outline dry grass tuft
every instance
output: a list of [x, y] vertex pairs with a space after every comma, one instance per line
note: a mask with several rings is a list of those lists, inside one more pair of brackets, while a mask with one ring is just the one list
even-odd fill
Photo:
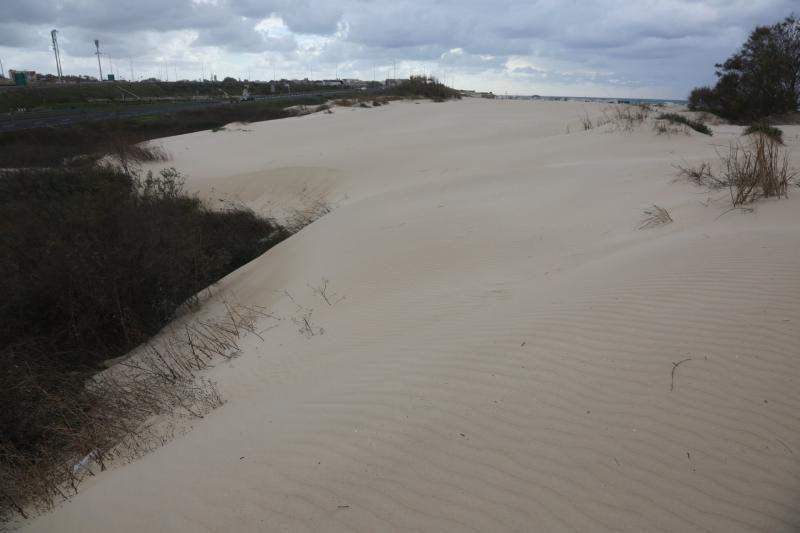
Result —
[[678, 175], [687, 179], [696, 185], [703, 186], [713, 189], [720, 189], [728, 186], [727, 184], [713, 175], [711, 164], [707, 162], [702, 162], [699, 167], [693, 167], [677, 165], [675, 167], [678, 171]]
[[630, 132], [645, 122], [649, 116], [652, 109], [650, 105], [646, 104], [637, 104], [637, 105], [617, 107], [613, 109], [611, 120], [617, 130]]
[[654, 204], [652, 208], [644, 211], [644, 217], [642, 223], [639, 227], [639, 229], [645, 229], [671, 223], [673, 220], [668, 210], [664, 208]]
[[768, 135], [761, 133], [756, 133], [751, 136], [750, 145], [731, 144], [728, 155], [722, 158], [722, 180], [730, 189], [732, 203], [734, 207], [748, 204], [762, 197], [767, 198], [774, 197], [779, 198], [787, 196], [790, 182], [796, 177], [796, 173], [789, 167], [789, 154], [781, 149], [779, 142]]

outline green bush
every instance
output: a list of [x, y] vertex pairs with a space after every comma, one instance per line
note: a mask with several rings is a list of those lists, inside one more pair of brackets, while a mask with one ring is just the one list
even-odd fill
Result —
[[665, 120], [673, 124], [682, 124], [687, 126], [694, 130], [709, 136], [713, 135], [712, 130], [706, 125], [700, 121], [692, 120], [682, 115], [675, 113], [662, 113], [657, 118], [657, 120]]
[[758, 121], [747, 127], [744, 131], [745, 135], [761, 134], [765, 135], [774, 141], [780, 144], [783, 144], [783, 134], [782, 130], [763, 121]]

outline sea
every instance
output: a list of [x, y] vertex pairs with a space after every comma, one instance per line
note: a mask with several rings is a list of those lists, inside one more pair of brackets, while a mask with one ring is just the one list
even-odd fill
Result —
[[554, 96], [526, 95], [496, 95], [495, 98], [500, 99], [529, 100], [558, 101], [571, 101], [594, 102], [606, 103], [635, 104], [667, 105], [682, 106], [687, 105], [687, 100], [667, 99], [633, 98], [599, 97]]

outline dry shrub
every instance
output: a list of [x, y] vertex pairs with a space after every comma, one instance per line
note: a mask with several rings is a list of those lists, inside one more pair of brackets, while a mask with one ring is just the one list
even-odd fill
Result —
[[656, 120], [654, 123], [654, 129], [658, 135], [665, 135], [667, 136], [683, 134], [684, 135], [689, 135], [689, 130], [687, 126], [683, 125], [673, 124], [668, 121], [662, 120]]
[[169, 441], [182, 420], [200, 418], [224, 403], [215, 383], [202, 375], [203, 370], [213, 365], [214, 360], [229, 359], [239, 354], [239, 340], [248, 333], [260, 336], [256, 328], [258, 319], [269, 315], [259, 308], [224, 302], [226, 314], [217, 321], [196, 321], [183, 324], [157, 343], [150, 344], [118, 365], [86, 379], [82, 385], [74, 386], [74, 376], [59, 375], [47, 388], [40, 388], [40, 378], [20, 379], [17, 387], [39, 387], [30, 394], [45, 395], [36, 406], [48, 414], [35, 419], [46, 425], [41, 432], [49, 436], [34, 449], [21, 450], [5, 440], [0, 440], [0, 476], [4, 480], [0, 491], [0, 519], [9, 520], [14, 513], [26, 518], [32, 513], [51, 509], [55, 503], [77, 493], [79, 483], [98, 465], [101, 471], [113, 464], [129, 462]]
[[119, 131], [111, 135], [110, 141], [112, 150], [112, 154], [116, 159], [116, 161], [126, 173], [133, 173], [134, 167], [146, 162], [159, 162], [168, 161], [170, 156], [162, 147], [133, 142], [131, 136]]
[[644, 217], [639, 229], [646, 229], [652, 227], [668, 224], [674, 221], [673, 220], [668, 210], [664, 208], [654, 204], [652, 208], [644, 211]]
[[732, 203], [734, 207], [748, 204], [761, 197], [767, 198], [772, 197], [787, 197], [789, 185], [796, 175], [789, 166], [789, 153], [781, 149], [780, 144], [773, 138], [760, 132], [752, 135], [749, 145], [739, 143], [731, 144], [728, 155], [722, 158], [722, 180], [730, 189]]
[[284, 223], [284, 227], [292, 234], [297, 232], [304, 227], [331, 212], [332, 208], [329, 203], [321, 199], [306, 199], [304, 200], [305, 206], [293, 212]]
[[583, 129], [586, 131], [590, 130], [594, 128], [594, 125], [592, 121], [587, 112], [583, 118], [581, 120]]
[[297, 106], [292, 106], [285, 108], [285, 111], [291, 115], [296, 117], [303, 116], [310, 114], [314, 111], [305, 105], [295, 105]]
[[663, 120], [675, 125], [682, 124], [698, 132], [710, 136], [714, 135], [712, 131], [707, 125], [700, 121], [691, 119], [677, 113], [662, 113], [656, 118], [659, 120]]
[[704, 186], [713, 189], [719, 189], [727, 187], [727, 183], [713, 175], [711, 164], [707, 162], [703, 162], [697, 167], [693, 167], [677, 165], [678, 175], [687, 179], [697, 185]]

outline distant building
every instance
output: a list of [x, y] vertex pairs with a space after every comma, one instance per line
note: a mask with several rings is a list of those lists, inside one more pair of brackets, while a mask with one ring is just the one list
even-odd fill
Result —
[[409, 81], [405, 79], [386, 79], [384, 83], [384, 86], [388, 88], [397, 86], [407, 81]]
[[35, 71], [22, 71], [10, 69], [8, 71], [10, 79], [14, 81], [16, 85], [26, 85], [37, 82], [37, 76]]
[[343, 85], [349, 87], [360, 88], [368, 86], [369, 82], [363, 80], [357, 79], [345, 79], [341, 81], [343, 81]]

